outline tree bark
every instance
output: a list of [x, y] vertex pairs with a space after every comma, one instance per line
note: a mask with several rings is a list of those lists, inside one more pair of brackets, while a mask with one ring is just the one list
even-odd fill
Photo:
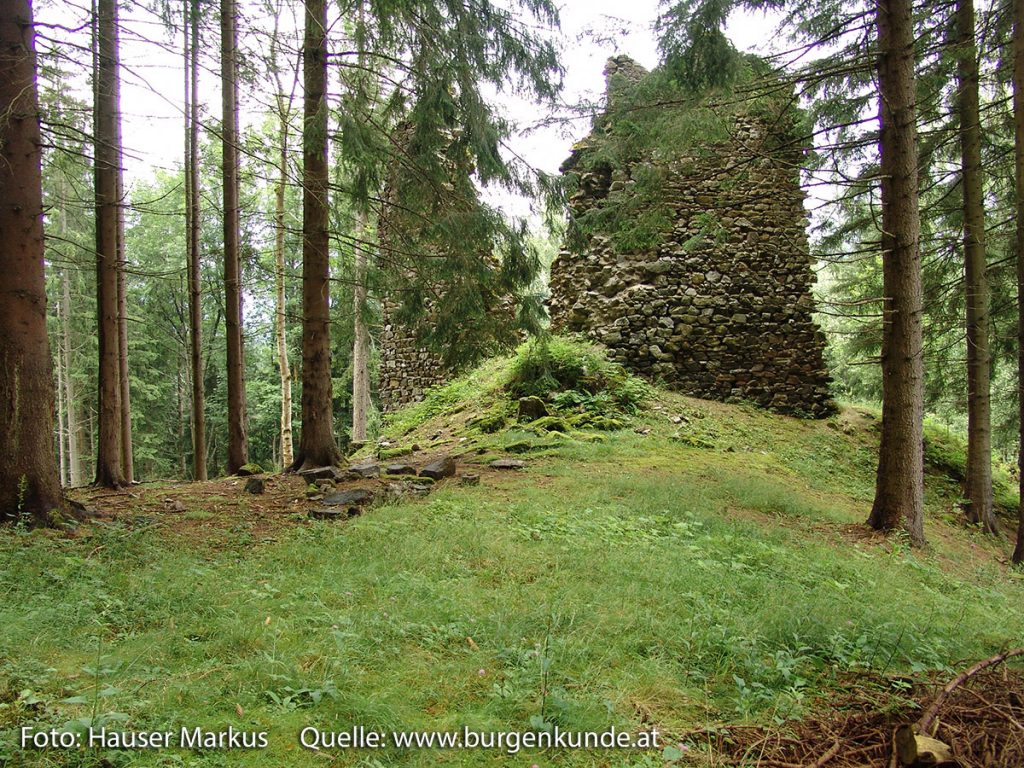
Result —
[[963, 208], [966, 311], [968, 441], [965, 491], [967, 520], [982, 525], [987, 532], [997, 533], [998, 529], [993, 510], [991, 453], [990, 357], [989, 344], [989, 291], [987, 278], [979, 97], [979, 74], [975, 36], [975, 13], [973, 0], [958, 0], [957, 12], [958, 50], [957, 75], [958, 79]]
[[[64, 382], [65, 377], [64, 364], [64, 358], [60, 343], [58, 341], [58, 352], [56, 356], [56, 392], [57, 398], [56, 411], [57, 415], [58, 463], [60, 483], [65, 488], [69, 485], [69, 472], [67, 450], [67, 444], [68, 436], [65, 423]], [[56, 308], [58, 332], [62, 334], [67, 321], [63, 311], [63, 304], [59, 301]]]
[[304, 88], [304, 119], [303, 142], [304, 165], [303, 202], [303, 336], [301, 432], [299, 450], [290, 469], [338, 464], [342, 459], [333, 432], [332, 388], [330, 350], [328, 202], [328, 114], [326, 98], [327, 72], [326, 28], [326, 0], [305, 0], [305, 36], [303, 48]]
[[884, 295], [882, 357], [883, 415], [875, 497], [868, 524], [877, 530], [890, 531], [903, 527], [914, 545], [923, 545], [923, 424], [922, 293], [920, 254], [920, 222], [918, 197], [917, 145], [912, 7], [911, 0], [877, 0], [879, 64], [881, 181], [883, 284]]
[[288, 155], [288, 133], [287, 116], [282, 113], [279, 141], [279, 178], [276, 191], [275, 208], [275, 272], [276, 304], [275, 325], [277, 352], [280, 375], [281, 399], [280, 427], [281, 437], [281, 466], [286, 467], [290, 466], [293, 460], [292, 419], [292, 399], [291, 370], [288, 357], [286, 327], [285, 262], [285, 198], [287, 179]]
[[29, 520], [36, 524], [49, 524], [52, 511], [65, 508], [54, 450], [54, 393], [49, 339], [47, 334], [40, 137], [34, 35], [30, 0], [8, 0], [0, 5], [0, 152], [0, 273], [4, 276], [0, 284], [0, 448], [4, 452], [0, 467], [0, 521]]
[[118, 180], [117, 195], [118, 199], [117, 240], [118, 257], [117, 262], [118, 341], [119, 361], [120, 416], [120, 436], [122, 469], [126, 483], [131, 484], [134, 480], [134, 467], [131, 420], [129, 367], [128, 362], [128, 325], [127, 321], [126, 266], [124, 227], [123, 150], [120, 129], [120, 121], [118, 121]]
[[249, 461], [246, 428], [246, 408], [239, 240], [238, 137], [236, 23], [236, 0], [221, 0], [222, 141], [224, 266], [227, 356], [228, 440], [228, 473], [233, 474]]
[[353, 385], [352, 440], [363, 443], [367, 438], [367, 421], [370, 402], [369, 387], [369, 335], [366, 323], [367, 271], [366, 231], [367, 217], [366, 212], [360, 212], [357, 230], [355, 263], [354, 304]]
[[199, 167], [198, 126], [198, 79], [199, 13], [198, 0], [191, 0], [189, 13], [191, 22], [185, 24], [185, 44], [186, 70], [185, 91], [186, 113], [186, 216], [190, 336], [191, 346], [191, 423], [194, 480], [207, 481], [207, 464], [202, 341]]
[[97, 47], [95, 125], [95, 171], [98, 345], [99, 352], [98, 375], [98, 431], [96, 485], [119, 488], [125, 484], [121, 447], [121, 421], [118, 310], [118, 273], [119, 149], [117, 145], [119, 116], [118, 91], [118, 12], [116, 0], [97, 0]]
[[1012, 558], [1014, 564], [1024, 563], [1024, 0], [1013, 0], [1013, 105], [1015, 137], [1016, 233], [1015, 237], [1017, 261], [1018, 319], [1018, 388], [1020, 437], [1018, 459], [1019, 489], [1021, 493], [1021, 500], [1018, 512], [1018, 526], [1016, 546]]
[[68, 478], [70, 487], [76, 487], [82, 484], [83, 469], [81, 462], [81, 429], [79, 421], [77, 393], [71, 370], [73, 340], [70, 323], [71, 312], [70, 281], [67, 270], [62, 270], [62, 312], [63, 320], [62, 337], [62, 349], [64, 373], [65, 401], [67, 417], [68, 461]]

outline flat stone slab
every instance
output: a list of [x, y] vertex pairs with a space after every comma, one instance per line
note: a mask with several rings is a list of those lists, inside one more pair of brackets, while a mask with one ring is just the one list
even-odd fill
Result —
[[515, 459], [498, 459], [491, 462], [489, 466], [495, 469], [502, 470], [519, 470], [527, 467], [526, 462]]
[[372, 502], [374, 497], [374, 493], [368, 489], [358, 488], [328, 494], [323, 500], [324, 506], [361, 506]]
[[344, 474], [338, 467], [330, 466], [321, 467], [302, 470], [298, 473], [302, 477], [313, 480], [322, 479], [329, 479], [337, 481], [342, 479]]
[[387, 475], [416, 475], [417, 471], [413, 466], [406, 464], [391, 464], [386, 467], [385, 471]]
[[460, 484], [464, 486], [478, 486], [480, 482], [480, 474], [471, 473], [467, 473], [460, 476]]
[[456, 464], [455, 460], [448, 456], [444, 456], [426, 465], [419, 473], [420, 476], [430, 478], [434, 480], [439, 480], [444, 478], [453, 476], [456, 471]]
[[369, 463], [349, 466], [344, 474], [346, 480], [368, 479], [372, 479], [380, 477], [380, 466], [375, 463]]

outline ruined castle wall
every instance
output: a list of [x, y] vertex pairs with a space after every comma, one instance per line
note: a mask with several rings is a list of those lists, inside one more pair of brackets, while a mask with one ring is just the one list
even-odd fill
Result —
[[437, 354], [418, 345], [413, 330], [394, 320], [399, 307], [393, 298], [386, 297], [383, 301], [383, 327], [380, 336], [381, 363], [379, 393], [381, 408], [384, 412], [392, 411], [414, 402], [422, 400], [424, 392], [429, 388], [447, 381], [450, 373]]
[[[806, 233], [807, 217], [799, 184], [799, 150], [765, 151], [784, 142], [766, 142], [767, 125], [758, 118], [736, 117], [729, 144], [714, 151], [674, 159], [666, 168], [662, 205], [666, 205], [673, 225], [655, 248], [645, 252], [619, 253], [608, 234], [592, 233], [579, 251], [563, 250], [552, 265], [550, 311], [554, 330], [581, 333], [605, 346], [613, 359], [649, 378], [694, 396], [731, 402], [750, 401], [781, 412], [821, 417], [835, 410], [828, 391], [829, 378], [823, 359], [825, 337], [813, 320], [813, 274]], [[595, 206], [619, 205], [633, 186], [630, 167], [586, 171], [575, 168], [580, 184], [569, 208], [578, 217]]]

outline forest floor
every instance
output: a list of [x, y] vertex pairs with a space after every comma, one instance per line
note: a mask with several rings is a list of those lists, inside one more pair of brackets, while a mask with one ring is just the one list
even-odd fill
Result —
[[[462, 765], [650, 767], [668, 765], [886, 765], [892, 725], [915, 720], [940, 684], [970, 663], [1022, 642], [1024, 579], [1008, 567], [1009, 544], [961, 525], [957, 463], [963, 446], [940, 429], [929, 429], [926, 549], [872, 534], [863, 526], [872, 498], [878, 418], [868, 409], [848, 408], [829, 420], [807, 421], [663, 393], [615, 431], [554, 435], [510, 427], [489, 435], [473, 428], [494, 395], [486, 372], [392, 421], [383, 466], [396, 461], [420, 467], [442, 454], [457, 457], [457, 475], [437, 483], [428, 494], [382, 504], [389, 478], [338, 483], [373, 490], [379, 500], [348, 520], [312, 521], [305, 479], [270, 473], [263, 494], [246, 493], [244, 477], [199, 483], [144, 483], [119, 493], [83, 489], [76, 495], [97, 513], [73, 533], [16, 531], [0, 535], [0, 764], [43, 766], [308, 766]], [[339, 732], [360, 726], [387, 731], [534, 731], [555, 727], [575, 731], [659, 729], [658, 750], [359, 749], [304, 750], [297, 735], [304, 726]], [[941, 733], [966, 755], [963, 765], [1018, 765], [1024, 694], [1019, 668], [1007, 665], [963, 688], [944, 714]], [[195, 728], [268, 732], [264, 749], [20, 749], [19, 726], [147, 731]], [[520, 458], [521, 470], [492, 470], [495, 458]], [[1001, 476], [1000, 499], [1009, 505], [1007, 478]], [[479, 485], [461, 484], [467, 473], [480, 475]], [[369, 448], [354, 462], [376, 461]]]

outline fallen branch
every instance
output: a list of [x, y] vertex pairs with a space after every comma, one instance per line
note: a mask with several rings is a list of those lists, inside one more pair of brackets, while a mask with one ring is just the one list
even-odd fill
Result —
[[958, 675], [955, 679], [948, 683], [936, 697], [932, 704], [916, 724], [917, 733], [926, 734], [942, 705], [948, 696], [962, 684], [980, 672], [1014, 657], [1024, 655], [1024, 646], [1001, 653], [979, 662]]
[[821, 768], [839, 753], [841, 746], [840, 740], [836, 738], [831, 748], [824, 753], [813, 763], [808, 765], [807, 768]]

